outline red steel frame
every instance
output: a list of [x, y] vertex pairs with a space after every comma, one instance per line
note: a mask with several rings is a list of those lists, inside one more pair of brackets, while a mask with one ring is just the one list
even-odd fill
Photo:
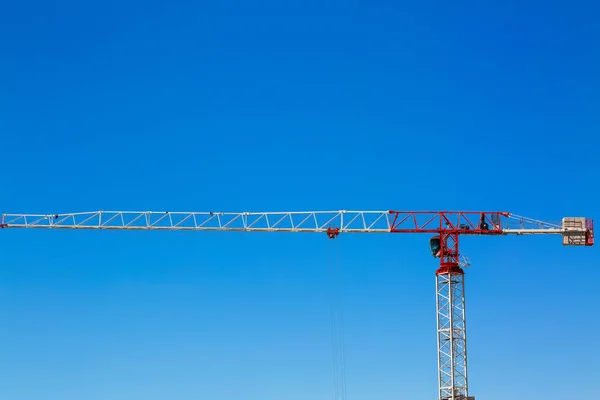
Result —
[[[482, 234], [491, 235], [503, 233], [502, 226], [502, 217], [509, 217], [511, 213], [505, 212], [460, 212], [444, 211], [440, 212], [430, 211], [389, 211], [389, 213], [394, 215], [390, 223], [391, 232], [396, 233], [444, 233], [442, 232], [461, 234]], [[488, 229], [481, 229], [481, 221], [487, 223]], [[476, 217], [478, 222], [474, 222], [474, 217]]]
[[590, 246], [594, 245], [594, 224], [592, 219], [586, 219], [586, 230], [587, 228], [586, 237], [586, 246]]

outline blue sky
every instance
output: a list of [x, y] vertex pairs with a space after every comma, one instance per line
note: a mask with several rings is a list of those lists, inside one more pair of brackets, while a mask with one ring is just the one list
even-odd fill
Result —
[[[592, 2], [465, 2], [459, 5], [436, 1], [411, 3], [304, 0], [280, 2], [45, 2], [35, 1], [6, 3], [0, 16], [0, 131], [2, 139], [0, 212], [73, 212], [99, 209], [259, 211], [341, 209], [493, 209], [554, 221], [569, 215], [598, 217], [598, 92], [600, 85], [598, 6]], [[333, 382], [330, 329], [331, 257], [339, 251], [343, 275], [348, 399], [433, 399], [436, 395], [436, 361], [434, 283], [435, 262], [429, 254], [425, 235], [345, 236], [334, 242], [317, 235], [149, 232], [22, 231], [1, 232], [0, 303], [0, 397], [13, 400], [160, 400], [164, 399], [257, 400], [331, 399]], [[471, 238], [460, 244], [473, 263], [467, 277], [470, 379], [472, 394], [488, 400], [542, 398], [597, 398], [598, 389], [596, 281], [597, 248], [563, 248], [555, 237]]]

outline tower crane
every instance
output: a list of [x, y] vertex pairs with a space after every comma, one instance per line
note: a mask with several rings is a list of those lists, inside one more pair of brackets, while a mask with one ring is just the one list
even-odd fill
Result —
[[429, 247], [432, 256], [439, 259], [439, 266], [435, 273], [436, 289], [438, 374], [438, 400], [466, 400], [475, 398], [469, 396], [467, 366], [467, 347], [464, 278], [464, 267], [469, 265], [468, 259], [459, 252], [459, 237], [464, 236], [487, 236], [552, 234], [561, 236], [563, 246], [592, 246], [594, 242], [594, 228], [592, 219], [581, 217], [565, 217], [558, 223], [545, 222], [504, 212], [444, 211], [356, 211], [341, 210], [335, 211], [279, 212], [205, 212], [101, 211], [59, 214], [2, 214], [0, 228], [118, 230], [160, 230], [217, 231], [323, 233], [333, 240], [343, 233], [419, 233], [430, 234]]

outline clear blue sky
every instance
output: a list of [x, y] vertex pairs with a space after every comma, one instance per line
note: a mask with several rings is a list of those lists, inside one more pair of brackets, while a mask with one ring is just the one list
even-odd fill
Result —
[[[37, 1], [5, 2], [0, 17], [0, 121], [2, 178], [0, 212], [70, 212], [100, 209], [245, 211], [344, 209], [494, 209], [555, 221], [566, 215], [599, 217], [598, 208], [600, 71], [598, 9], [596, 2], [493, 1], [448, 5], [444, 2], [346, 1], [159, 2], [151, 1]], [[14, 400], [332, 400], [332, 375], [329, 260], [339, 249], [343, 271], [348, 400], [436, 399], [436, 353], [433, 261], [424, 236], [345, 236], [334, 243], [315, 235], [14, 231], [1, 232], [0, 295], [0, 398]], [[472, 238], [461, 243], [473, 263], [467, 277], [471, 393], [482, 399], [598, 399], [600, 389], [598, 356], [597, 248], [564, 248], [554, 236], [515, 238]]]

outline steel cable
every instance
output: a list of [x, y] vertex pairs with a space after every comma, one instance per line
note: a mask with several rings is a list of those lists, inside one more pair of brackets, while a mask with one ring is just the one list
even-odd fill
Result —
[[337, 240], [332, 240], [335, 242], [334, 247], [329, 254], [329, 267], [331, 283], [331, 307], [332, 329], [332, 344], [334, 371], [334, 400], [346, 400], [346, 385], [344, 333], [343, 308], [343, 297], [342, 288], [343, 284], [341, 263], [340, 248]]

